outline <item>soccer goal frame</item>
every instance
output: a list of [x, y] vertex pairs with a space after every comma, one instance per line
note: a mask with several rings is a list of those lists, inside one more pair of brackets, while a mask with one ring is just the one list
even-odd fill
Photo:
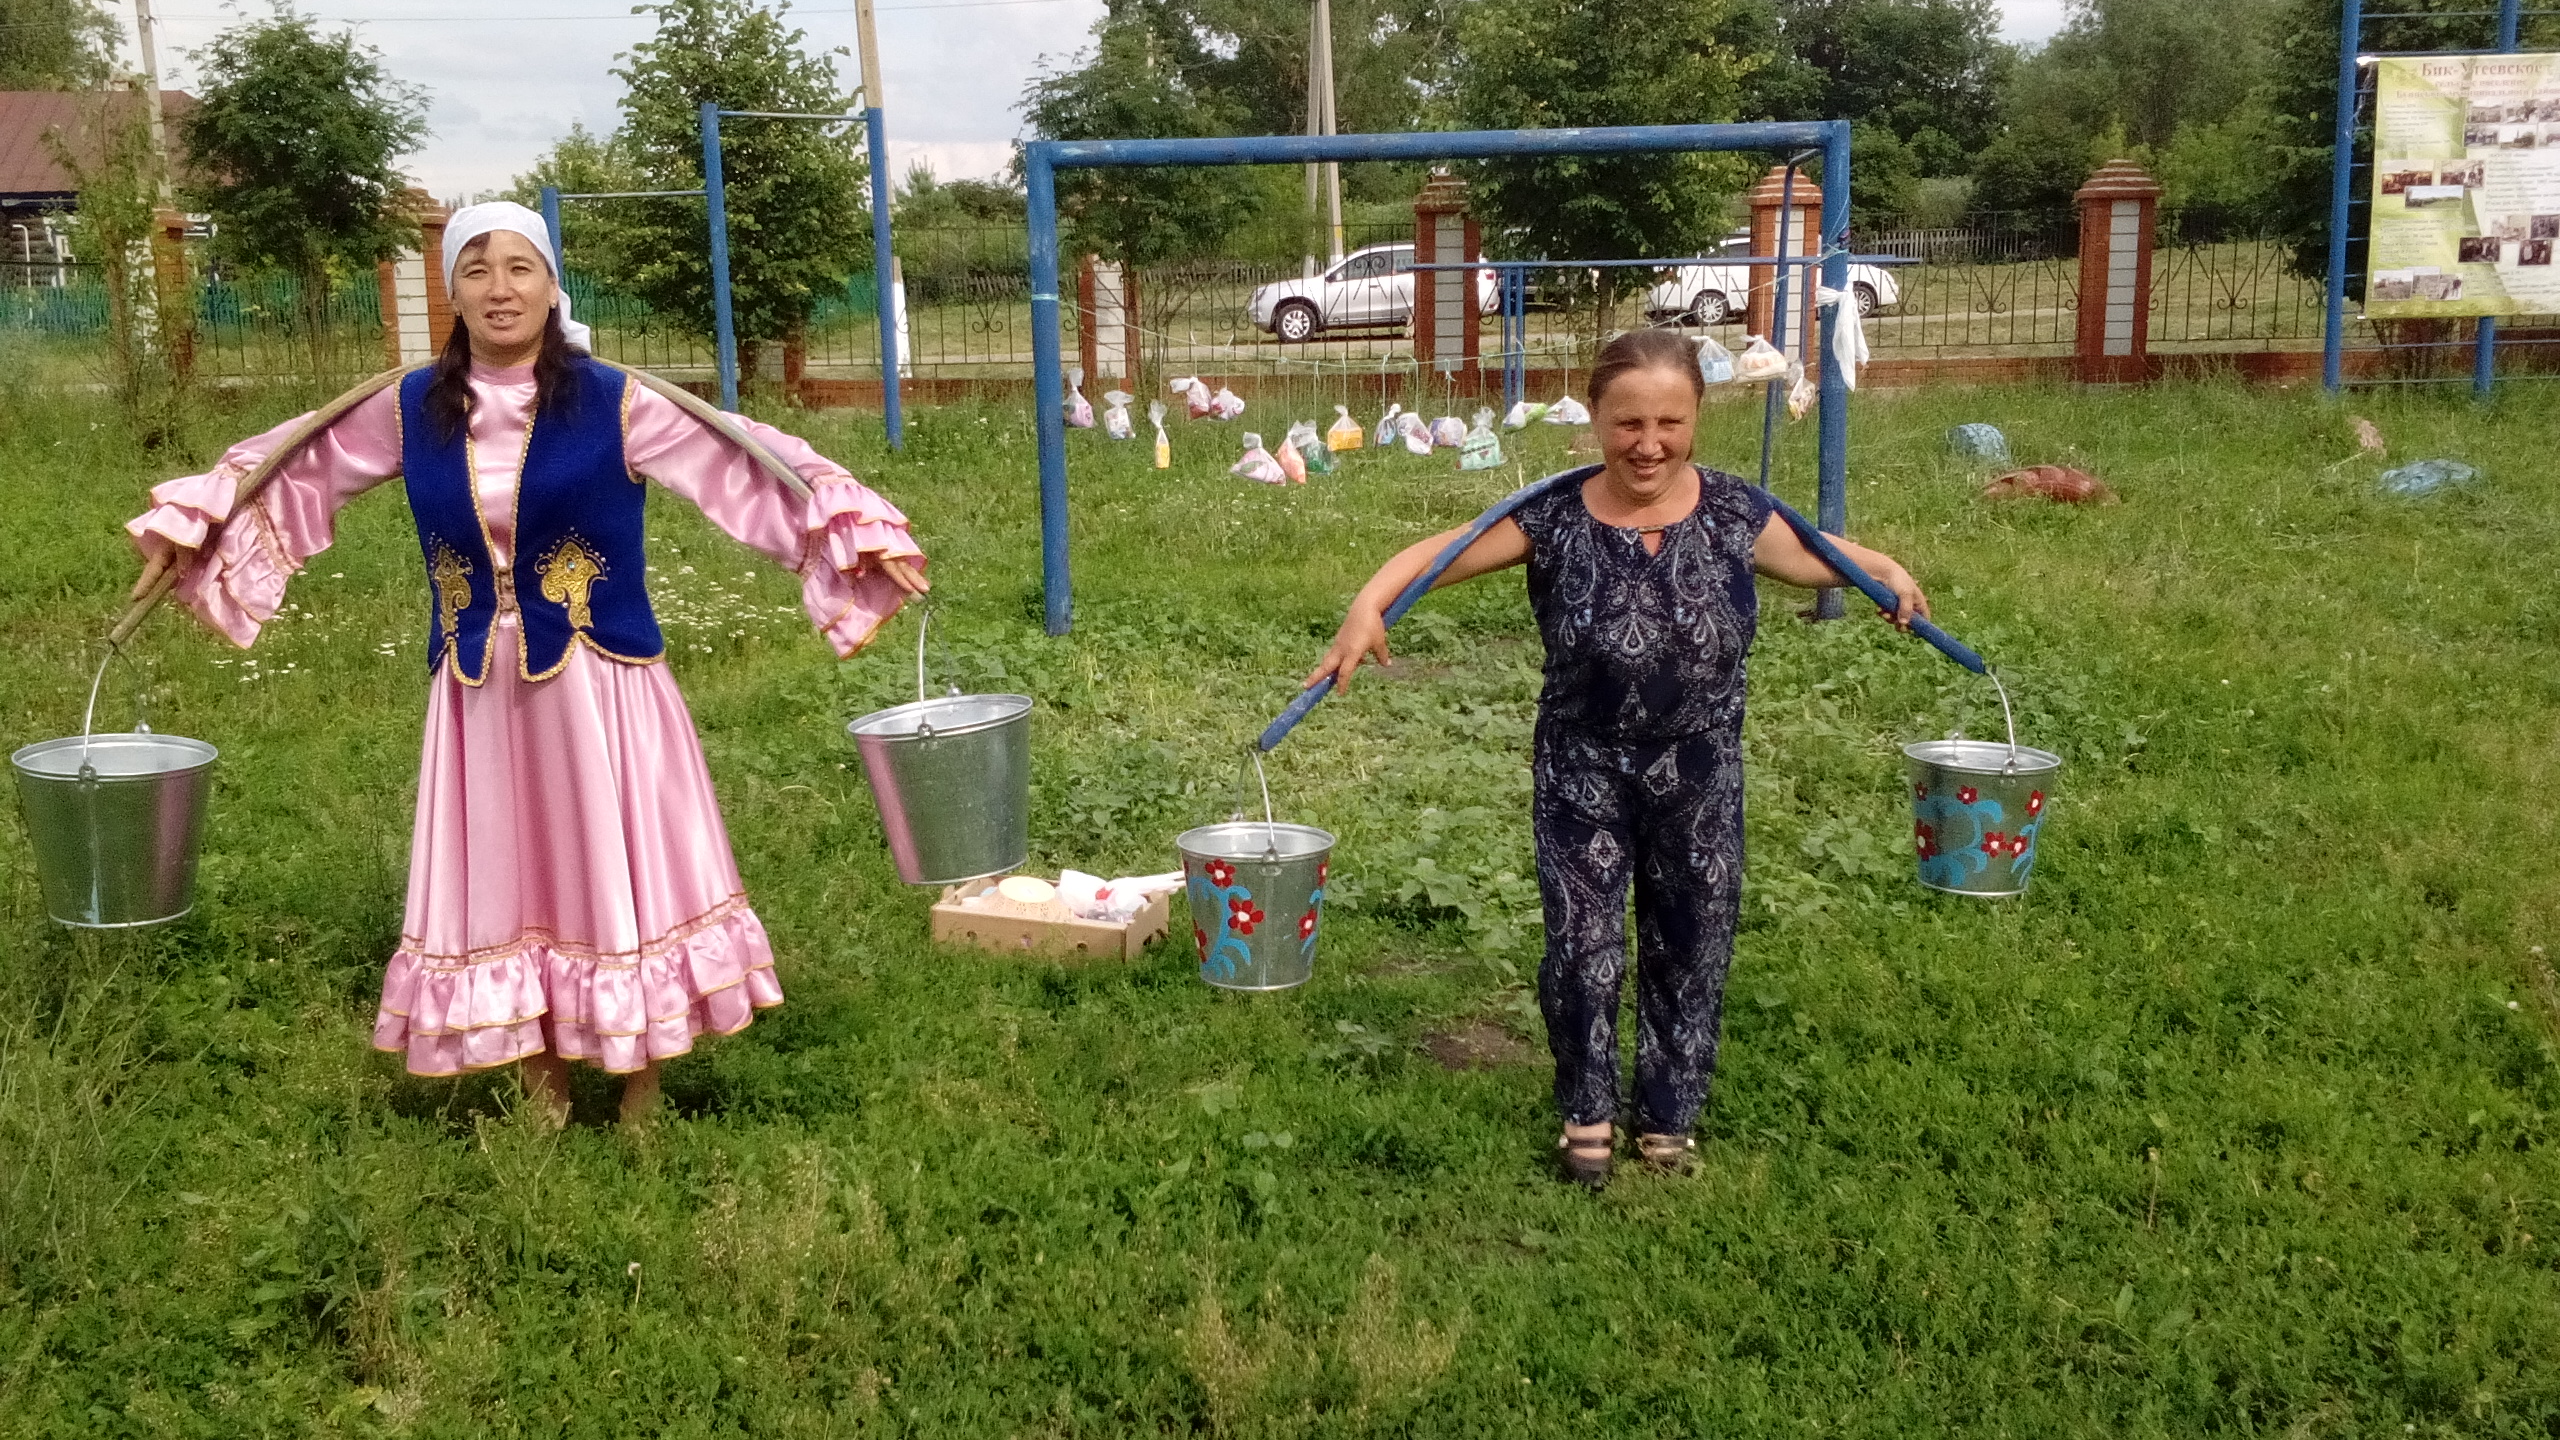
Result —
[[[1023, 151], [1029, 234], [1035, 421], [1038, 449], [1045, 623], [1049, 635], [1066, 635], [1072, 624], [1056, 184], [1060, 170], [1165, 166], [1286, 164], [1384, 160], [1400, 161], [1718, 151], [1819, 151], [1823, 163], [1819, 261], [1823, 286], [1846, 292], [1851, 126], [1844, 120], [1829, 121], [1341, 135], [1027, 142]], [[1845, 524], [1848, 383], [1832, 339], [1838, 307], [1824, 311], [1818, 430], [1819, 525], [1836, 534]]]

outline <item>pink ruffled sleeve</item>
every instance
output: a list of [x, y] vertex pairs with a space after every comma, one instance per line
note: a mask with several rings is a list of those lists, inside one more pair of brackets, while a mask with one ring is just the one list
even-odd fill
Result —
[[883, 559], [923, 559], [900, 510], [796, 437], [742, 416], [729, 417], [793, 468], [814, 492], [805, 503], [726, 438], [656, 392], [638, 388], [631, 398], [625, 455], [632, 469], [698, 506], [721, 530], [802, 576], [804, 609], [839, 655], [850, 657], [902, 606], [906, 593], [880, 569]]
[[310, 416], [306, 414], [232, 447], [209, 473], [167, 481], [151, 491], [152, 508], [125, 527], [144, 560], [176, 555], [181, 567], [173, 593], [210, 627], [245, 649], [281, 605], [287, 581], [333, 541], [335, 514], [349, 500], [401, 472], [397, 389], [380, 392], [345, 414], [282, 463], [245, 507], [238, 504], [239, 483]]

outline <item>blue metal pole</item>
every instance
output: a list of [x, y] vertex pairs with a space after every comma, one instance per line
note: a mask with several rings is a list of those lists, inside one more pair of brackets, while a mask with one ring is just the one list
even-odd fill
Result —
[[539, 200], [540, 212], [545, 223], [554, 257], [565, 278], [565, 252], [560, 207], [560, 192], [557, 186], [546, 185], [541, 188]]
[[2343, 387], [2343, 342], [2350, 193], [2358, 71], [2357, 56], [2361, 38], [2362, 0], [2342, 0], [2342, 11], [2330, 205], [2324, 327], [2323, 386], [2331, 395]]
[[[2494, 392], [2496, 366], [2495, 359], [2498, 322], [2495, 316], [2481, 316], [2476, 325], [2473, 387], [2476, 398], [2485, 400]], [[2518, 49], [2521, 0], [2499, 0], [2497, 46], [2500, 52], [2511, 53]]]
[[873, 103], [865, 112], [871, 184], [872, 227], [886, 434], [892, 450], [903, 449], [903, 422], [899, 372], [901, 357], [897, 340], [891, 221], [891, 191], [885, 141], [885, 119], [882, 107]]
[[1068, 509], [1061, 356], [1058, 251], [1055, 186], [1051, 155], [1055, 141], [1027, 143], [1023, 152], [1029, 239], [1035, 425], [1038, 453], [1043, 590], [1047, 634], [1064, 635], [1072, 625], [1071, 581], [1068, 542]]
[[739, 408], [736, 344], [732, 309], [730, 259], [717, 103], [704, 101], [699, 111], [712, 273], [716, 353], [722, 409], [734, 412]]
[[[1850, 128], [1847, 122], [1831, 121], [1823, 149], [1821, 245], [1821, 283], [1841, 297], [1830, 311], [1822, 333], [1822, 362], [1819, 374], [1818, 451], [1818, 516], [1821, 527], [1837, 535], [1846, 528], [1847, 362], [1835, 341], [1844, 310], [1856, 303], [1849, 284], [1846, 242], [1850, 216]], [[1843, 594], [1836, 587], [1818, 592], [1815, 609], [1817, 619], [1836, 618], [1844, 613]]]

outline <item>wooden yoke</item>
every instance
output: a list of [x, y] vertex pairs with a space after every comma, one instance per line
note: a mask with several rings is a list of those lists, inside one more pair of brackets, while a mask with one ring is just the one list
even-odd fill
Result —
[[[235, 515], [251, 502], [281, 464], [350, 411], [420, 367], [401, 367], [373, 376], [317, 409], [243, 479], [236, 490], [230, 512]], [[812, 495], [803, 478], [770, 449], [705, 400], [657, 376], [609, 361], [597, 360], [671, 401], [730, 441], [804, 502]], [[106, 638], [110, 647], [121, 647], [175, 586], [181, 568], [173, 563], [141, 597], [134, 601]], [[218, 540], [228, 520], [211, 525], [200, 550], [209, 548]]]

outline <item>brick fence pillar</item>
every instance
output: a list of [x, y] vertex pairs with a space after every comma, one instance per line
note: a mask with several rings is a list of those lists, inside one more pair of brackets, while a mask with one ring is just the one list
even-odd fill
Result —
[[[1822, 187], [1816, 178], [1799, 170], [1795, 175], [1790, 203], [1785, 166], [1773, 166], [1749, 196], [1751, 254], [1777, 257], [1818, 254]], [[1799, 265], [1788, 278], [1791, 309], [1784, 346], [1792, 356], [1801, 352], [1811, 369], [1814, 306], [1818, 271]], [[1744, 319], [1747, 334], [1770, 337], [1775, 316], [1779, 265], [1750, 266], [1750, 286]], [[1785, 250], [1779, 250], [1780, 216], [1786, 213]]]
[[[1411, 338], [1417, 368], [1425, 374], [1440, 373], [1463, 394], [1482, 392], [1480, 316], [1477, 273], [1469, 270], [1415, 271]], [[1417, 265], [1461, 263], [1481, 258], [1480, 227], [1467, 209], [1465, 184], [1446, 172], [1432, 173], [1414, 203]]]
[[416, 217], [421, 231], [418, 249], [405, 249], [378, 267], [377, 279], [383, 328], [386, 369], [426, 363], [438, 353], [453, 324], [453, 314], [444, 285], [441, 262], [442, 237], [449, 213], [422, 190], [410, 189], [404, 197], [408, 212]]
[[1114, 385], [1138, 394], [1139, 329], [1134, 268], [1090, 253], [1084, 259], [1079, 277], [1079, 351], [1091, 394]]
[[2163, 187], [2136, 163], [2119, 158], [2096, 170], [2074, 196], [2080, 212], [2080, 265], [2076, 338], [2077, 378], [2084, 383], [2140, 383], [2148, 378], [2147, 336], [2156, 207]]

